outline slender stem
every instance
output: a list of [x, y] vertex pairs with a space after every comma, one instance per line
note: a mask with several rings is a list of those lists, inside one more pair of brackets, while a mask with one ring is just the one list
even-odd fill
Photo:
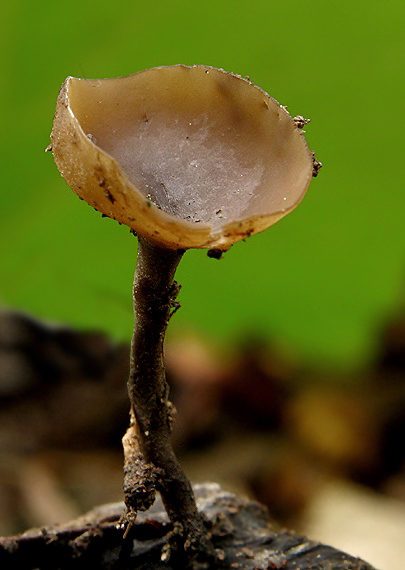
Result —
[[131, 348], [130, 374], [128, 384], [128, 389], [131, 405], [131, 424], [123, 440], [125, 460], [125, 473], [124, 486], [125, 500], [130, 519], [135, 517], [138, 510], [145, 510], [153, 503], [156, 489], [160, 493], [169, 517], [178, 533], [183, 536], [185, 545], [198, 549], [207, 542], [201, 516], [197, 509], [191, 485], [174, 454], [170, 437], [173, 409], [168, 399], [169, 391], [165, 375], [163, 352], [165, 333], [170, 318], [179, 306], [175, 300], [181, 287], [174, 281], [175, 272], [184, 250], [172, 250], [160, 247], [139, 236], [138, 258], [134, 281], [133, 296], [135, 324]]

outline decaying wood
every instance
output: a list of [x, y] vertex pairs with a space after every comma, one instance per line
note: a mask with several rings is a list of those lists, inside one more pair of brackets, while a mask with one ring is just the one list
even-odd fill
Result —
[[[5, 570], [19, 568], [29, 570], [37, 569], [46, 570], [92, 569], [97, 570], [176, 570], [186, 567], [168, 547], [168, 538], [173, 528], [159, 499], [149, 511], [140, 514], [125, 539], [118, 523], [124, 511], [124, 504], [103, 505], [71, 523], [59, 527], [32, 530], [18, 536], [0, 539], [0, 569]], [[206, 484], [193, 487], [199, 509], [204, 518], [206, 530], [211, 533], [218, 560], [215, 566], [194, 562], [191, 568], [198, 570], [205, 568], [258, 570], [374, 570], [370, 565], [333, 548], [286, 530], [278, 531], [271, 526], [266, 509], [257, 503], [225, 492], [216, 484]]]

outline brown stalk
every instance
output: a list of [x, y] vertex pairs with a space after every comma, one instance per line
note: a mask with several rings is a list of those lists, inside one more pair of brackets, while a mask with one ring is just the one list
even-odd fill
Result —
[[130, 374], [128, 384], [128, 390], [131, 406], [131, 424], [123, 440], [125, 461], [124, 489], [127, 514], [124, 521], [130, 528], [138, 510], [145, 510], [154, 502], [155, 492], [159, 491], [177, 537], [181, 539], [184, 550], [204, 551], [210, 548], [203, 524], [203, 519], [197, 509], [191, 485], [174, 453], [171, 442], [171, 426], [173, 407], [169, 400], [169, 388], [166, 380], [163, 354], [165, 333], [169, 320], [179, 306], [176, 300], [180, 287], [174, 280], [175, 272], [185, 250], [174, 250], [161, 247], [139, 236], [138, 256], [133, 289], [133, 300], [135, 323], [131, 347]]

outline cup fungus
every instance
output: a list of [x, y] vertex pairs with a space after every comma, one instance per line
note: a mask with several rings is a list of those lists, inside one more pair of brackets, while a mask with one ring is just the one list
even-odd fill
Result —
[[303, 197], [313, 174], [313, 158], [300, 129], [301, 124], [291, 118], [286, 109], [247, 79], [212, 67], [178, 65], [147, 70], [126, 77], [97, 80], [68, 78], [60, 91], [52, 136], [52, 149], [58, 167], [70, 187], [82, 198], [102, 213], [127, 225], [140, 235], [173, 249], [204, 248], [228, 249], [234, 242], [265, 229], [292, 210]]
[[69, 77], [60, 90], [51, 138], [51, 146], [57, 166], [68, 184], [79, 196], [103, 214], [129, 226], [139, 240], [133, 295], [135, 323], [131, 352], [131, 366], [128, 388], [131, 405], [131, 424], [123, 440], [125, 460], [124, 491], [127, 513], [123, 523], [128, 533], [137, 511], [148, 508], [159, 490], [174, 527], [174, 534], [189, 553], [209, 550], [209, 541], [195, 503], [191, 487], [173, 452], [170, 441], [170, 424], [172, 417], [163, 361], [164, 332], [171, 316], [178, 306], [175, 300], [179, 290], [173, 276], [185, 249], [206, 247], [216, 257], [237, 241], [267, 228], [298, 205], [320, 165], [306, 144], [302, 129], [308, 121], [300, 116], [293, 119], [284, 107], [247, 79], [212, 67], [175, 65], [150, 69], [126, 77], [92, 80]]

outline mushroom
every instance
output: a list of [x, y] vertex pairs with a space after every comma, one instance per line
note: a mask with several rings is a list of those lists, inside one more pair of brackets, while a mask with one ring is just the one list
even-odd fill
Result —
[[150, 69], [125, 77], [96, 80], [68, 78], [60, 91], [52, 136], [52, 149], [58, 167], [70, 187], [82, 198], [102, 213], [130, 227], [138, 234], [172, 249], [211, 248], [226, 250], [235, 242], [267, 228], [296, 207], [303, 197], [312, 177], [313, 158], [300, 129], [301, 122], [295, 122], [284, 107], [247, 79], [212, 67], [180, 65]]
[[173, 412], [169, 399], [163, 360], [164, 334], [170, 318], [180, 305], [175, 301], [180, 288], [174, 280], [175, 271], [184, 251], [190, 248], [208, 248], [212, 257], [218, 257], [234, 243], [269, 227], [299, 204], [320, 164], [308, 147], [302, 131], [308, 120], [300, 116], [294, 120], [283, 106], [249, 80], [213, 67], [176, 65], [145, 70], [126, 77], [107, 79], [80, 79], [69, 77], [60, 90], [51, 138], [51, 146], [57, 166], [68, 184], [81, 198], [103, 214], [129, 226], [138, 237], [138, 257], [133, 290], [135, 325], [131, 348], [131, 364], [128, 388], [131, 405], [131, 422], [123, 441], [125, 461], [124, 492], [127, 511], [122, 523], [126, 533], [130, 532], [138, 510], [147, 509], [159, 491], [174, 527], [173, 540], [188, 548], [190, 557], [202, 552], [213, 552], [195, 503], [191, 486], [173, 452], [170, 440], [170, 428]]

